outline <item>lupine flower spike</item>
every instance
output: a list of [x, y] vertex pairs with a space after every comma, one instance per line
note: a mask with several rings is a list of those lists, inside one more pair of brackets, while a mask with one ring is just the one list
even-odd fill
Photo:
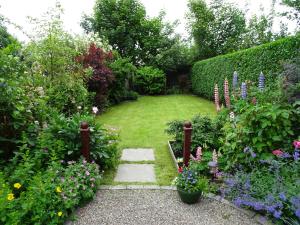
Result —
[[215, 84], [214, 95], [216, 109], [219, 113], [220, 110], [219, 97], [218, 85], [216, 84]]
[[263, 73], [261, 72], [259, 76], [259, 89], [262, 91], [264, 89], [265, 81], [265, 77]]
[[212, 157], [213, 162], [216, 162], [217, 164], [218, 160], [218, 156], [216, 151], [214, 148], [213, 152]]
[[229, 90], [229, 86], [227, 78], [225, 78], [224, 85], [224, 94], [226, 106], [228, 108], [230, 108], [230, 101]]
[[234, 71], [233, 78], [233, 83], [232, 81], [233, 87], [233, 89], [236, 90], [238, 86], [238, 75], [237, 71]]
[[192, 154], [191, 156], [192, 160], [197, 161], [201, 161], [202, 159], [202, 148], [200, 147], [198, 147], [196, 153], [196, 159]]
[[241, 86], [241, 95], [242, 99], [246, 99], [247, 97], [247, 87], [245, 82], [243, 82]]

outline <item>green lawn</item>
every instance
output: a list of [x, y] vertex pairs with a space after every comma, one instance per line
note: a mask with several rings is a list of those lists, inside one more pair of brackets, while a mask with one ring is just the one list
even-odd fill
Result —
[[[111, 108], [105, 113], [98, 117], [98, 121], [106, 126], [111, 126], [119, 129], [120, 133], [120, 149], [131, 147], [132, 148], [136, 147], [155, 148], [155, 170], [159, 186], [160, 185], [170, 185], [170, 184], [176, 175], [176, 170], [168, 150], [167, 142], [170, 138], [164, 131], [166, 127], [166, 123], [175, 119], [183, 119], [188, 120], [197, 114], [200, 114], [212, 116], [216, 114], [213, 102], [211, 102], [192, 95], [169, 95], [165, 96], [145, 96], [141, 97], [136, 101], [130, 102], [126, 102]], [[113, 180], [115, 171], [111, 171], [105, 174], [103, 184], [114, 184]]]

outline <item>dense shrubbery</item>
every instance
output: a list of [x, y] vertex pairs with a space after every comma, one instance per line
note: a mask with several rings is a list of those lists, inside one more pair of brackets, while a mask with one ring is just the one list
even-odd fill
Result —
[[267, 44], [241, 51], [226, 55], [220, 56], [202, 61], [197, 62], [193, 67], [192, 76], [192, 88], [194, 93], [210, 99], [214, 98], [213, 97], [214, 84], [218, 84], [221, 95], [223, 97], [223, 82], [225, 77], [231, 80], [234, 71], [238, 71], [239, 73], [240, 80], [250, 80], [255, 81], [258, 75], [262, 70], [266, 75], [266, 80], [271, 81], [283, 71], [282, 61], [292, 59], [297, 56], [298, 52], [297, 51], [300, 47], [300, 36], [298, 36], [286, 38]]
[[[192, 125], [193, 129], [192, 136], [192, 143], [191, 148], [194, 155], [197, 147], [203, 147], [210, 150], [210, 153], [214, 149], [218, 149], [220, 146], [220, 142], [216, 141], [221, 134], [220, 129], [220, 124], [216, 121], [215, 121], [206, 116], [203, 117], [198, 115], [191, 120]], [[173, 136], [175, 142], [171, 144], [175, 154], [175, 155], [181, 157], [183, 152], [183, 142], [184, 136], [183, 127], [185, 121], [179, 121], [175, 120], [167, 124], [168, 128], [166, 129], [166, 133]]]
[[98, 166], [94, 163], [90, 164], [83, 159], [78, 162], [69, 161], [64, 164], [54, 162], [45, 170], [36, 171], [28, 170], [29, 174], [21, 174], [11, 177], [6, 181], [2, 173], [0, 173], [0, 182], [1, 186], [0, 199], [0, 221], [4, 224], [61, 224], [73, 213], [75, 209], [80, 203], [91, 199], [94, 195], [99, 184], [100, 178]]
[[137, 73], [134, 79], [134, 86], [137, 91], [141, 94], [148, 94], [153, 95], [162, 94], [165, 92], [166, 82], [166, 78], [164, 72], [156, 68], [145, 66], [146, 67], [142, 67], [137, 70]]

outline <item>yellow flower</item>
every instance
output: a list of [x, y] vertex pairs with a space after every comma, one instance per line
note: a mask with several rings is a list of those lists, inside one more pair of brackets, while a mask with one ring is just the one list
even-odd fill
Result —
[[61, 211], [57, 213], [57, 214], [60, 218], [63, 214]]
[[10, 201], [14, 199], [15, 198], [13, 193], [11, 193], [7, 195], [7, 199]]
[[19, 183], [15, 183], [14, 186], [14, 188], [19, 189], [20, 189], [22, 185]]
[[62, 191], [63, 190], [59, 187], [57, 187], [56, 190], [57, 193], [61, 193]]

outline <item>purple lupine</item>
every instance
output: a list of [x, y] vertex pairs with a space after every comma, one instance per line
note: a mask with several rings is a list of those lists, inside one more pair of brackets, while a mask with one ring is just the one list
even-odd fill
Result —
[[247, 86], [245, 82], [242, 82], [241, 89], [241, 95], [242, 99], [246, 99], [247, 97]]
[[259, 76], [259, 85], [258, 86], [260, 90], [263, 90], [265, 85], [265, 77], [263, 73], [261, 72]]
[[238, 85], [238, 75], [237, 71], [234, 71], [232, 85], [233, 83], [233, 89], [237, 89]]

